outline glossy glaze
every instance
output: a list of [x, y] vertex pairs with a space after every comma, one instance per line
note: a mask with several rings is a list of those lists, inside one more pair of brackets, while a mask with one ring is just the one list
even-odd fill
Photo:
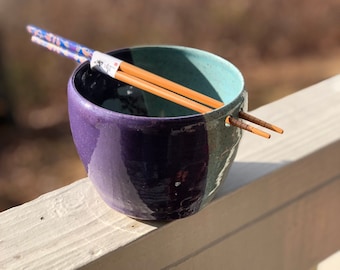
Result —
[[[127, 215], [143, 220], [170, 220], [188, 216], [197, 212], [212, 199], [218, 188], [225, 179], [231, 164], [235, 157], [241, 134], [240, 129], [224, 125], [226, 115], [236, 115], [241, 108], [246, 109], [246, 95], [241, 74], [235, 67], [225, 60], [209, 53], [189, 48], [170, 46], [152, 46], [124, 49], [113, 52], [115, 56], [223, 101], [227, 105], [204, 115], [198, 114], [180, 106], [151, 95], [137, 89], [132, 89], [102, 75], [90, 71], [87, 62], [77, 68], [69, 81], [68, 88], [69, 113], [72, 135], [78, 152], [91, 180], [104, 201], [113, 208]], [[93, 92], [89, 86], [95, 84], [97, 89]], [[92, 76], [95, 82], [86, 80]]]

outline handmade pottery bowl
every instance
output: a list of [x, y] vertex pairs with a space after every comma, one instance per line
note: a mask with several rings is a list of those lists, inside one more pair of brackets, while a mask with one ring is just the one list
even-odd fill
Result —
[[68, 84], [69, 115], [72, 134], [76, 148], [90, 178], [103, 200], [111, 207], [131, 217], [146, 220], [170, 220], [186, 217], [197, 212], [211, 200], [226, 177], [230, 166], [235, 157], [242, 133], [240, 129], [225, 124], [225, 120], [228, 115], [237, 117], [240, 110], [247, 109], [247, 96], [242, 75], [233, 64], [213, 54], [192, 48], [173, 46], [145, 46], [117, 50], [110, 53], [116, 57], [167, 78], [223, 102], [226, 105], [203, 115], [176, 104], [117, 81], [90, 69], [88, 62], [81, 65], [73, 72]]

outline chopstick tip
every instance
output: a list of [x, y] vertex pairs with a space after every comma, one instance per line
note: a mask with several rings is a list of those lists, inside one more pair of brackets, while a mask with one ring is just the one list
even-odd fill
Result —
[[26, 26], [26, 30], [30, 33], [32, 33], [33, 27], [34, 29], [33, 25], [29, 24], [27, 25]]
[[227, 116], [225, 122], [226, 120], [226, 123], [242, 129], [248, 131], [264, 138], [269, 139], [271, 138], [271, 135], [268, 133], [258, 129], [232, 117], [233, 116]]
[[284, 130], [278, 127], [274, 126], [271, 127], [273, 127], [272, 130], [280, 134], [283, 134], [284, 132]]
[[245, 111], [240, 111], [239, 113], [239, 117], [243, 119], [266, 128], [278, 133], [283, 134], [284, 131], [281, 128], [274, 125], [258, 118], [257, 118], [254, 116], [244, 112]]

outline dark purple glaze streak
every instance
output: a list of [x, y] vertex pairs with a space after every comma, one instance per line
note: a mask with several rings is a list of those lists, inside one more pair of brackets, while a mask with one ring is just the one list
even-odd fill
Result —
[[[174, 122], [172, 126], [166, 125], [160, 125], [156, 128], [152, 126], [152, 131], [147, 128], [137, 132], [134, 128], [121, 130], [121, 143], [123, 151], [121, 153], [122, 158], [131, 182], [136, 189], [141, 199], [153, 213], [151, 215], [157, 219], [174, 219], [184, 217], [192, 214], [198, 211], [200, 207], [206, 183], [207, 166], [209, 157], [209, 152], [207, 148], [207, 133], [203, 125], [197, 125], [190, 128], [190, 132], [185, 131], [185, 125], [178, 126]], [[177, 129], [177, 133], [172, 131]]]

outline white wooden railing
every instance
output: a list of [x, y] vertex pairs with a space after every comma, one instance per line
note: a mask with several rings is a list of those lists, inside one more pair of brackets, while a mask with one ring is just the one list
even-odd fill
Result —
[[340, 249], [340, 74], [287, 97], [257, 109], [251, 113], [285, 128], [285, 135], [273, 135], [269, 141], [245, 132], [236, 159], [227, 180], [214, 201], [199, 213], [191, 217], [167, 223], [136, 221], [112, 210], [103, 203], [86, 177], [70, 185], [46, 194], [32, 201], [0, 213], [0, 269], [217, 269], [317, 269], [332, 269], [331, 264], [339, 269], [339, 252], [319, 265], [317, 264]]

